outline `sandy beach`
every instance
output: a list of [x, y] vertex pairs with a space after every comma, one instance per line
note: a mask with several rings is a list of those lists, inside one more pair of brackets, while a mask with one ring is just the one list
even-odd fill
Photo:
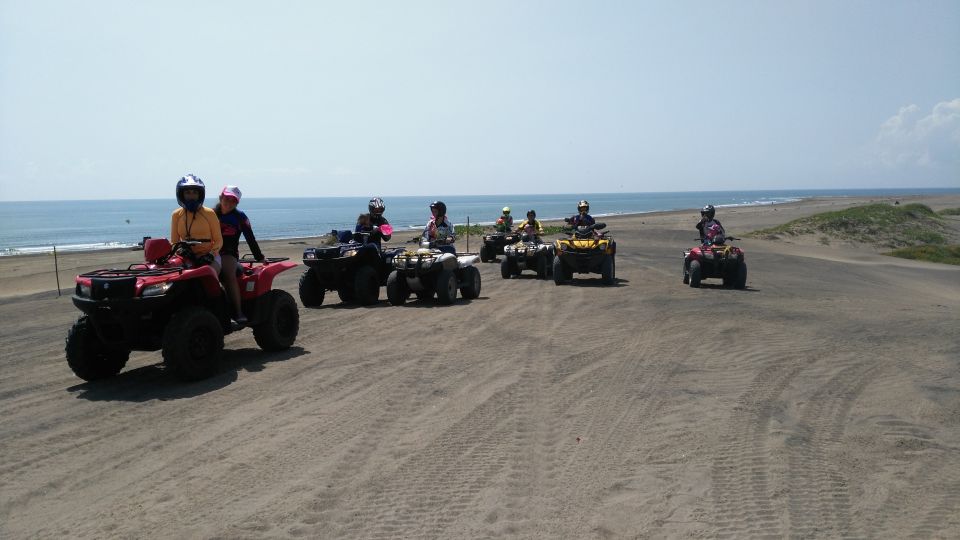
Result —
[[[529, 275], [503, 281], [497, 264], [481, 264], [481, 297], [445, 307], [415, 301], [397, 308], [382, 302], [369, 308], [341, 305], [330, 294], [322, 308], [300, 309], [300, 338], [289, 352], [260, 352], [248, 330], [226, 336], [225, 370], [211, 379], [185, 385], [164, 372], [159, 352], [135, 352], [119, 377], [87, 384], [73, 375], [63, 358], [64, 337], [79, 313], [69, 300], [76, 272], [139, 262], [143, 253], [125, 250], [60, 254], [61, 297], [56, 294], [52, 255], [0, 257], [0, 538], [736, 538], [759, 537], [958, 538], [960, 526], [960, 267], [892, 258], [869, 246], [751, 239], [739, 240], [750, 269], [746, 291], [725, 290], [714, 280], [695, 290], [681, 284], [681, 251], [692, 244], [698, 213], [694, 210], [605, 218], [618, 244], [616, 285], [604, 288], [594, 274], [561, 287]], [[819, 199], [782, 205], [719, 209], [718, 216], [734, 237], [810, 214], [889, 199]], [[307, 239], [263, 242], [265, 254], [299, 259]], [[960, 196], [898, 198], [939, 209], [960, 207]], [[296, 295], [299, 268], [282, 274], [275, 285]], [[960, 235], [960, 217], [946, 220]]]

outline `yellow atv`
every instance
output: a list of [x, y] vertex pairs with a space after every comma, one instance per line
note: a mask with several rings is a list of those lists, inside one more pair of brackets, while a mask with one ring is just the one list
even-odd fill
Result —
[[606, 224], [598, 222], [593, 225], [579, 227], [564, 232], [570, 237], [565, 239], [559, 239], [555, 241], [555, 257], [553, 263], [553, 276], [556, 285], [560, 285], [572, 279], [574, 273], [601, 273], [602, 283], [606, 285], [613, 284], [615, 277], [615, 265], [616, 243], [604, 230]]

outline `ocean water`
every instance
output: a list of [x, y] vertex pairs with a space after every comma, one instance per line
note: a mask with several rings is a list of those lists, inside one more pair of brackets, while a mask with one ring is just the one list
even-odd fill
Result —
[[[134, 246], [145, 237], [165, 237], [169, 235], [171, 214], [177, 203], [172, 199], [83, 201], [0, 202], [0, 256], [48, 252], [56, 246], [58, 251], [90, 250]], [[498, 217], [503, 206], [510, 206], [515, 219], [523, 219], [527, 210], [535, 209], [540, 220], [558, 219], [574, 214], [577, 201], [585, 198], [591, 203], [591, 215], [601, 216], [699, 208], [706, 204], [722, 207], [775, 204], [816, 197], [904, 196], [914, 194], [960, 194], [960, 189], [860, 189], [856, 190], [800, 190], [566, 194], [560, 195], [489, 195], [437, 197], [447, 204], [449, 216], [454, 223], [491, 223]], [[275, 239], [316, 236], [334, 229], [352, 228], [359, 214], [367, 211], [367, 197], [311, 198], [244, 198], [239, 207], [249, 215], [257, 239]], [[433, 197], [385, 197], [386, 216], [396, 229], [421, 229], [429, 217], [429, 205]], [[208, 197], [207, 206], [215, 204], [216, 200]]]

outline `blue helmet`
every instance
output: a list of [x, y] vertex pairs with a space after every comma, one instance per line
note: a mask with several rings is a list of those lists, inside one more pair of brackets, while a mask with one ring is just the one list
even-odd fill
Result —
[[[205, 186], [202, 180], [198, 177], [192, 174], [187, 174], [178, 181], [176, 188], [176, 197], [179, 205], [188, 211], [195, 212], [202, 206], [205, 196]], [[187, 189], [194, 189], [199, 191], [199, 198], [195, 201], [185, 201], [183, 197], [183, 192]]]

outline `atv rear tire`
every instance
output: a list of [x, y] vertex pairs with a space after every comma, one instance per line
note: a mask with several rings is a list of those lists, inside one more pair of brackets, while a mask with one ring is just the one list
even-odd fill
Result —
[[604, 285], [611, 285], [614, 283], [615, 273], [615, 263], [612, 256], [606, 256], [601, 263], [601, 280]]
[[456, 300], [457, 292], [457, 281], [455, 273], [451, 270], [443, 270], [438, 274], [436, 285], [437, 299], [440, 304], [447, 305], [451, 304]]
[[701, 283], [701, 266], [699, 261], [690, 261], [688, 272], [689, 276], [689, 283], [690, 287], [695, 288], [699, 288]]
[[686, 259], [684, 259], [682, 265], [683, 263], [682, 273], [683, 277], [682, 282], [685, 285], [689, 284], [688, 264]]
[[254, 340], [263, 351], [278, 351], [288, 349], [294, 342], [298, 334], [299, 326], [299, 314], [296, 303], [291, 295], [284, 290], [274, 289], [267, 292], [263, 297], [257, 301], [261, 303], [259, 311], [262, 321], [253, 327]]
[[354, 294], [358, 303], [362, 305], [371, 305], [379, 302], [379, 286], [380, 288], [379, 278], [375, 269], [369, 266], [366, 265], [359, 267], [354, 277]]
[[208, 310], [195, 306], [189, 306], [174, 314], [165, 329], [162, 341], [162, 354], [164, 363], [178, 379], [189, 381], [211, 377], [219, 367], [224, 345], [222, 327], [219, 320]]
[[403, 305], [409, 297], [410, 293], [406, 282], [406, 278], [399, 276], [398, 271], [394, 271], [389, 274], [387, 281], [386, 291], [388, 302], [393, 306]]
[[65, 351], [68, 364], [74, 373], [80, 378], [86, 381], [92, 381], [112, 377], [118, 374], [124, 367], [129, 357], [129, 350], [108, 349], [99, 338], [90, 323], [87, 316], [81, 316], [69, 331], [66, 340]]
[[737, 278], [735, 283], [734, 288], [741, 290], [745, 289], [746, 285], [747, 273], [747, 266], [745, 262], [741, 261], [738, 267]]
[[474, 299], [479, 296], [481, 288], [481, 278], [479, 270], [472, 266], [468, 266], [463, 271], [464, 284], [460, 289], [460, 293], [464, 299]]
[[510, 258], [505, 256], [501, 262], [500, 268], [501, 274], [502, 279], [509, 279], [511, 276], [511, 271]]
[[323, 304], [325, 293], [325, 289], [321, 284], [315, 269], [309, 267], [302, 275], [299, 281], [299, 295], [301, 302], [304, 307], [315, 307]]

